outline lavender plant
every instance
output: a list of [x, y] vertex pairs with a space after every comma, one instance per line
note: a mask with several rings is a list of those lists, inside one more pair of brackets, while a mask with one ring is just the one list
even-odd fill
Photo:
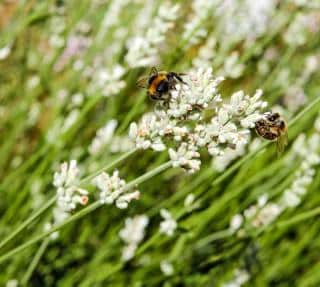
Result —
[[[316, 0], [256, 1], [185, 1], [165, 0], [23, 1], [9, 0], [0, 3], [0, 80], [1, 84], [0, 105], [0, 286], [279, 286], [318, 286], [319, 206], [319, 77], [319, 30], [320, 8]], [[169, 91], [166, 101], [151, 101], [143, 90], [137, 89], [136, 82], [140, 76], [148, 72], [153, 65], [162, 70], [182, 73], [183, 82], [177, 81]], [[254, 125], [269, 110], [278, 111], [288, 124], [289, 144], [280, 156], [276, 155], [274, 143], [257, 136]]]

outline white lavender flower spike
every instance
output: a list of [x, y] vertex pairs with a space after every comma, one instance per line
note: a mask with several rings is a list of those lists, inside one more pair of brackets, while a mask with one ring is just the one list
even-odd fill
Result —
[[112, 119], [105, 124], [105, 126], [98, 130], [95, 137], [89, 147], [89, 152], [94, 155], [98, 154], [102, 149], [105, 146], [112, 141], [116, 127], [117, 127], [117, 121], [113, 119]]
[[75, 209], [78, 204], [86, 205], [88, 201], [88, 193], [86, 190], [79, 187], [79, 170], [77, 166], [77, 162], [75, 160], [71, 160], [69, 163], [65, 162], [60, 166], [60, 172], [54, 172], [54, 179], [53, 184], [57, 189], [57, 204], [59, 208], [60, 208], [62, 212], [69, 212]]
[[160, 262], [160, 268], [162, 272], [165, 276], [170, 276], [174, 274], [174, 268], [172, 264], [168, 261], [166, 260], [164, 260]]
[[173, 235], [175, 230], [177, 227], [177, 223], [174, 219], [169, 211], [165, 209], [161, 209], [160, 212], [161, 215], [164, 220], [160, 223], [160, 233], [165, 234], [168, 236], [172, 236]]
[[303, 197], [307, 192], [308, 187], [311, 184], [316, 173], [315, 167], [320, 164], [320, 151], [319, 147], [320, 137], [318, 129], [317, 131], [318, 119], [315, 122], [315, 132], [307, 139], [303, 133], [298, 137], [293, 145], [291, 161], [302, 159], [299, 167], [295, 173], [295, 177], [290, 187], [284, 190], [284, 191], [280, 198], [275, 202], [268, 202], [268, 197], [265, 193], [259, 197], [256, 204], [249, 206], [243, 213], [243, 215], [237, 214], [230, 220], [230, 229], [236, 231], [244, 225], [244, 221], [252, 227], [257, 228], [268, 225], [278, 218], [286, 209], [297, 207], [301, 202]]
[[115, 204], [119, 209], [123, 209], [127, 208], [129, 203], [133, 200], [139, 199], [140, 193], [139, 191], [127, 192], [125, 189], [126, 182], [119, 177], [119, 173], [117, 170], [113, 172], [112, 176], [104, 172], [103, 172], [93, 179], [93, 183], [100, 191], [99, 195], [101, 204], [111, 204], [115, 203]]
[[146, 32], [146, 36], [136, 36], [128, 40], [127, 46], [129, 51], [125, 57], [126, 61], [130, 68], [156, 65], [159, 61], [159, 46], [163, 43], [165, 39], [165, 35], [170, 29], [174, 27], [174, 23], [178, 16], [179, 5], [170, 5], [167, 1], [159, 7], [158, 12], [150, 26]]
[[120, 230], [119, 235], [121, 239], [125, 242], [126, 246], [123, 248], [122, 253], [122, 259], [123, 261], [127, 261], [133, 258], [135, 253], [135, 251], [138, 246], [138, 245], [143, 239], [145, 235], [145, 230], [149, 222], [149, 218], [145, 215], [136, 215], [135, 217], [131, 218], [126, 218], [125, 222], [125, 226], [124, 228]]
[[[231, 97], [230, 103], [223, 103], [220, 95], [218, 92], [218, 86], [224, 78], [213, 78], [211, 67], [206, 69], [200, 68], [183, 76], [184, 83], [177, 83], [174, 89], [169, 92], [169, 99], [165, 102], [157, 102], [154, 113], [149, 113], [143, 116], [140, 123], [132, 123], [130, 127], [129, 136], [135, 143], [137, 148], [146, 149], [151, 148], [156, 151], [161, 151], [168, 149], [169, 155], [174, 167], [181, 167], [192, 173], [200, 170], [201, 162], [199, 150], [204, 148], [214, 157], [223, 155], [225, 150], [243, 150], [249, 140], [250, 129], [254, 127], [256, 121], [262, 117], [262, 111], [266, 106], [266, 102], [261, 101], [262, 91], [258, 90], [253, 97], [246, 95], [241, 91], [234, 93]], [[204, 111], [208, 111], [212, 114], [212, 118], [203, 118]]]

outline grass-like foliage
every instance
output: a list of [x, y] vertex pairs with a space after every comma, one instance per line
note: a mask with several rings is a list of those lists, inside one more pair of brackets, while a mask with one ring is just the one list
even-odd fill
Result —
[[320, 4], [318, 0], [197, 0], [193, 1], [171, 0], [63, 0], [31, 1], [5, 0], [0, 2], [0, 285], [8, 287], [27, 286], [102, 286], [190, 286], [320, 286], [319, 236], [320, 194]]

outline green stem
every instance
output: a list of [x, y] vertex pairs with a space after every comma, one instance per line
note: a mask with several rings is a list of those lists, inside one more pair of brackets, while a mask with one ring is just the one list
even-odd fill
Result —
[[235, 232], [230, 229], [224, 229], [211, 234], [210, 235], [205, 237], [200, 240], [195, 244], [195, 248], [201, 248], [217, 240], [223, 239], [229, 237], [233, 235], [234, 233]]
[[0, 244], [0, 248], [1, 248], [5, 245], [18, 234], [23, 230], [30, 225], [32, 221], [33, 221], [49, 208], [49, 207], [55, 203], [56, 197], [57, 196], [54, 196], [43, 206], [31, 216], [20, 225], [19, 226], [18, 228], [5, 238]]
[[86, 177], [81, 180], [80, 183], [88, 182], [89, 181], [95, 177], [102, 172], [105, 171], [109, 170], [118, 164], [122, 161], [129, 157], [131, 155], [135, 153], [138, 149], [136, 148], [122, 155], [118, 158], [108, 165], [103, 167], [97, 171]]
[[281, 58], [280, 60], [271, 72], [267, 78], [264, 82], [262, 87], [263, 91], [265, 88], [270, 86], [272, 82], [274, 82], [276, 76], [281, 69], [290, 59], [294, 53], [296, 49], [297, 48], [291, 47], [289, 47]]
[[139, 109], [140, 109], [143, 104], [144, 101], [147, 96], [146, 97], [146, 93], [141, 93], [137, 98], [134, 105], [130, 110], [126, 116], [118, 130], [119, 135], [120, 134], [123, 133], [128, 126], [129, 124], [132, 120], [134, 116], [135, 115], [137, 114]]
[[[254, 156], [254, 155], [263, 150], [270, 144], [270, 142], [266, 142], [260, 146], [255, 150], [252, 151], [242, 158], [229, 168], [211, 184], [214, 186], [220, 183], [229, 176], [236, 170], [245, 162]], [[307, 113], [311, 110], [317, 108], [317, 106], [320, 102], [320, 97], [318, 97], [313, 101], [292, 119], [290, 120], [289, 125], [290, 126], [291, 126], [295, 125], [298, 120], [303, 117], [303, 115]]]
[[[267, 226], [263, 227], [258, 230], [257, 234], [261, 234], [265, 231], [272, 231], [275, 229], [279, 229], [288, 227], [295, 224], [313, 217], [319, 215], [320, 213], [320, 207], [318, 207], [311, 210], [304, 212], [289, 219], [280, 221], [272, 226]], [[197, 242], [195, 245], [196, 248], [200, 248], [205, 246], [217, 240], [223, 239], [231, 236], [236, 233], [229, 229], [224, 229], [211, 234], [209, 236], [205, 237]]]
[[167, 169], [172, 165], [171, 161], [169, 161], [165, 163], [150, 171], [132, 181], [127, 184], [124, 188], [124, 190], [127, 190], [145, 181], [158, 174]]
[[21, 281], [21, 285], [23, 286], [27, 286], [27, 284], [32, 275], [32, 274], [40, 260], [50, 242], [50, 237], [47, 237], [41, 244], [38, 250], [28, 268], [23, 277]]
[[83, 209], [77, 213], [73, 215], [68, 218], [63, 222], [53, 227], [49, 230], [38, 235], [33, 238], [25, 243], [17, 247], [0, 257], [0, 262], [2, 262], [30, 246], [36, 243], [44, 238], [48, 236], [52, 233], [62, 228], [68, 224], [78, 219], [95, 210], [102, 205], [99, 201], [97, 201]]
[[[212, 184], [213, 186], [217, 185], [227, 178], [231, 174], [235, 171], [244, 163], [248, 160], [253, 157], [259, 152], [263, 151], [271, 143], [267, 142], [262, 144], [259, 148], [251, 152], [238, 161], [230, 167], [222, 174], [214, 180]], [[197, 243], [198, 248], [204, 245], [214, 241], [232, 236], [230, 229], [224, 229], [226, 230], [219, 231], [210, 235]], [[290, 121], [289, 126], [294, 125], [304, 114], [308, 112], [312, 109], [320, 102], [320, 98], [318, 98], [312, 102], [304, 109]], [[141, 246], [135, 254], [140, 254], [157, 238], [157, 235], [154, 235], [149, 241]], [[178, 217], [180, 218], [186, 213], [185, 211]], [[320, 209], [319, 212], [320, 214]]]
[[[31, 216], [20, 225], [19, 227], [0, 243], [0, 249], [18, 234], [31, 224], [31, 223], [55, 203], [56, 199], [56, 196], [53, 196], [47, 203]], [[134, 149], [124, 154], [114, 161], [108, 165], [102, 168], [96, 172], [84, 178], [79, 183], [83, 183], [91, 179], [101, 172], [112, 168], [128, 157], [134, 153], [137, 149]]]
[[218, 177], [212, 182], [212, 186], [218, 185], [220, 183], [229, 176], [236, 170], [244, 163], [248, 160], [253, 157], [259, 152], [264, 150], [270, 143], [271, 142], [266, 142], [260, 146], [256, 149], [249, 153], [245, 156], [239, 160], [225, 171], [225, 172]]
[[0, 187], [4, 189], [5, 188], [14, 180], [17, 178], [20, 173], [24, 172], [38, 160], [41, 156], [47, 152], [48, 148], [49, 147], [45, 146], [35, 151], [35, 153], [13, 172], [6, 177], [0, 185]]
[[320, 97], [316, 97], [315, 100], [314, 100], [300, 112], [293, 118], [290, 120], [289, 125], [290, 126], [291, 126], [295, 125], [297, 121], [298, 121], [307, 113], [313, 109], [317, 108], [318, 111], [317, 105], [318, 105], [320, 101]]
[[[38, 235], [33, 238], [25, 243], [13, 249], [0, 257], [0, 263], [10, 258], [16, 254], [22, 251], [28, 247], [36, 243], [49, 235], [54, 232], [59, 230], [64, 227], [70, 223], [75, 221], [79, 219], [92, 212], [101, 206], [100, 201], [97, 201], [92, 204], [81, 210], [75, 214], [69, 217], [63, 222], [53, 227], [49, 230]], [[139, 177], [125, 185], [124, 190], [127, 190], [149, 179], [167, 169], [171, 166], [171, 161], [169, 161]]]
[[275, 224], [275, 228], [279, 229], [281, 228], [285, 228], [294, 224], [298, 223], [298, 222], [306, 220], [320, 214], [320, 207], [318, 207], [313, 209], [299, 214], [287, 220], [282, 220]]

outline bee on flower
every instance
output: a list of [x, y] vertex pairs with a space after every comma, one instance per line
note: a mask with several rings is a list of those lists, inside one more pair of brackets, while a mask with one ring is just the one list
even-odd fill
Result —
[[270, 141], [276, 141], [277, 145], [277, 151], [278, 153], [283, 152], [283, 151], [285, 147], [288, 143], [288, 129], [286, 121], [281, 117], [279, 113], [275, 113], [269, 112], [264, 114], [262, 119], [258, 120], [255, 124], [255, 129], [258, 135], [265, 139], [269, 140]]
[[[167, 81], [166, 94], [168, 94], [164, 101], [157, 101], [153, 112], [144, 115], [139, 123], [131, 123], [129, 134], [130, 138], [135, 142], [137, 148], [144, 149], [151, 148], [156, 151], [163, 151], [167, 149], [173, 166], [181, 167], [191, 173], [198, 171], [201, 165], [200, 149], [205, 149], [214, 157], [222, 155], [226, 149], [239, 149], [248, 143], [250, 130], [255, 127], [255, 123], [264, 116], [262, 111], [266, 106], [266, 102], [261, 101], [262, 91], [258, 90], [254, 96], [245, 95], [243, 91], [236, 92], [231, 97], [230, 103], [224, 103], [218, 91], [218, 87], [223, 78], [213, 78], [212, 69], [199, 68], [186, 74], [161, 74], [161, 81], [157, 80], [156, 70], [150, 77], [149, 88], [153, 94], [157, 87], [152, 87], [154, 80], [162, 86], [162, 81]], [[162, 93], [158, 93], [157, 99], [162, 99]], [[206, 112], [211, 113], [211, 117], [204, 116]], [[171, 79], [165, 78], [171, 75]], [[179, 79], [180, 75], [184, 78]]]

